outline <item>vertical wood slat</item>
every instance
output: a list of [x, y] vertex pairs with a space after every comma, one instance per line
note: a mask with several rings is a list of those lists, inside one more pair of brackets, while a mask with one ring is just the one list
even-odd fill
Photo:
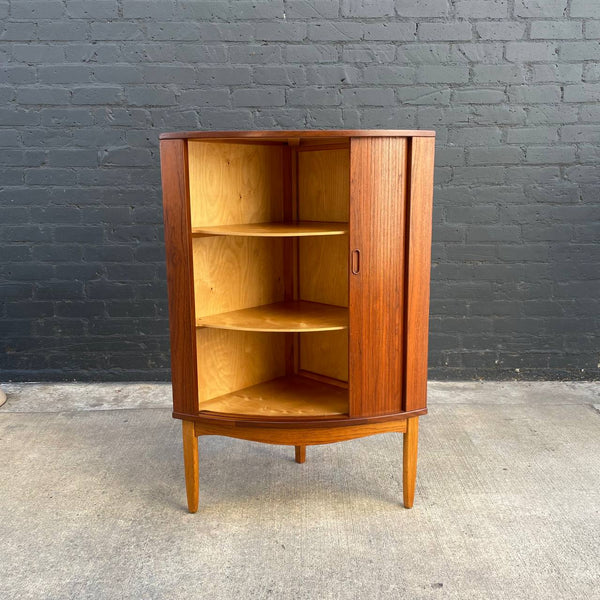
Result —
[[349, 416], [374, 416], [401, 412], [403, 395], [404, 337], [405, 223], [406, 162], [407, 138], [375, 138], [351, 138], [350, 243], [350, 261], [354, 250], [360, 250], [360, 266], [358, 274], [350, 274], [350, 338]]
[[427, 376], [429, 309], [433, 183], [435, 137], [414, 137], [412, 140], [409, 166], [410, 174], [408, 217], [407, 302], [406, 306], [407, 316], [404, 410], [408, 411], [425, 408], [427, 401]]
[[187, 144], [186, 140], [161, 140], [160, 145], [164, 220], [169, 308], [173, 399], [174, 412], [193, 415], [198, 412], [197, 367], [195, 333], [194, 295], [188, 171]]
[[[282, 174], [283, 182], [283, 221], [291, 221], [295, 220], [294, 212], [295, 194], [293, 188], [295, 183], [293, 162], [296, 157], [292, 147], [284, 146], [282, 150], [283, 156], [283, 170]], [[290, 301], [295, 299], [295, 272], [297, 259], [296, 254], [297, 241], [292, 238], [284, 238], [283, 243], [284, 301]], [[297, 333], [285, 333], [285, 345], [286, 375], [294, 375], [297, 371], [297, 353], [295, 349]]]

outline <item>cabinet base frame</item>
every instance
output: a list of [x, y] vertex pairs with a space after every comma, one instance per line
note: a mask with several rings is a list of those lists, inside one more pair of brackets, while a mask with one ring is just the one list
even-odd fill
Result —
[[405, 508], [412, 508], [414, 499], [418, 445], [418, 415], [406, 419], [355, 425], [312, 428], [289, 428], [242, 426], [231, 423], [211, 423], [183, 420], [182, 424], [186, 488], [189, 513], [195, 513], [198, 508], [199, 482], [198, 463], [198, 437], [205, 435], [218, 435], [251, 441], [280, 445], [295, 446], [295, 462], [302, 463], [305, 459], [305, 446], [339, 442], [368, 436], [380, 433], [399, 432], [404, 434], [403, 453], [403, 500]]

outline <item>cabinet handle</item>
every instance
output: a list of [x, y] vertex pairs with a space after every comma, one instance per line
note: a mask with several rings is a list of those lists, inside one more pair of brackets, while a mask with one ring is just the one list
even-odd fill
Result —
[[356, 249], [352, 251], [351, 262], [351, 270], [352, 274], [356, 275], [359, 273], [360, 269], [360, 250]]

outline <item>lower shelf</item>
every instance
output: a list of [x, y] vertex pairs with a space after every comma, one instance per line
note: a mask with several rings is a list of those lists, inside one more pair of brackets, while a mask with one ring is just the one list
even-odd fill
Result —
[[299, 376], [278, 378], [252, 386], [200, 403], [199, 410], [210, 412], [230, 414], [275, 417], [287, 416], [294, 417], [342, 415], [348, 414], [348, 390]]

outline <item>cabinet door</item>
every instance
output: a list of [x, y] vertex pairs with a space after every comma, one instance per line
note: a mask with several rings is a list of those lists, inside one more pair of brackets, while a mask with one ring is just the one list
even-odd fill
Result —
[[408, 187], [408, 139], [404, 138], [352, 138], [350, 154], [350, 271], [349, 295], [350, 329], [349, 409], [350, 416], [372, 416], [397, 413], [403, 411], [405, 310], [406, 206]]

